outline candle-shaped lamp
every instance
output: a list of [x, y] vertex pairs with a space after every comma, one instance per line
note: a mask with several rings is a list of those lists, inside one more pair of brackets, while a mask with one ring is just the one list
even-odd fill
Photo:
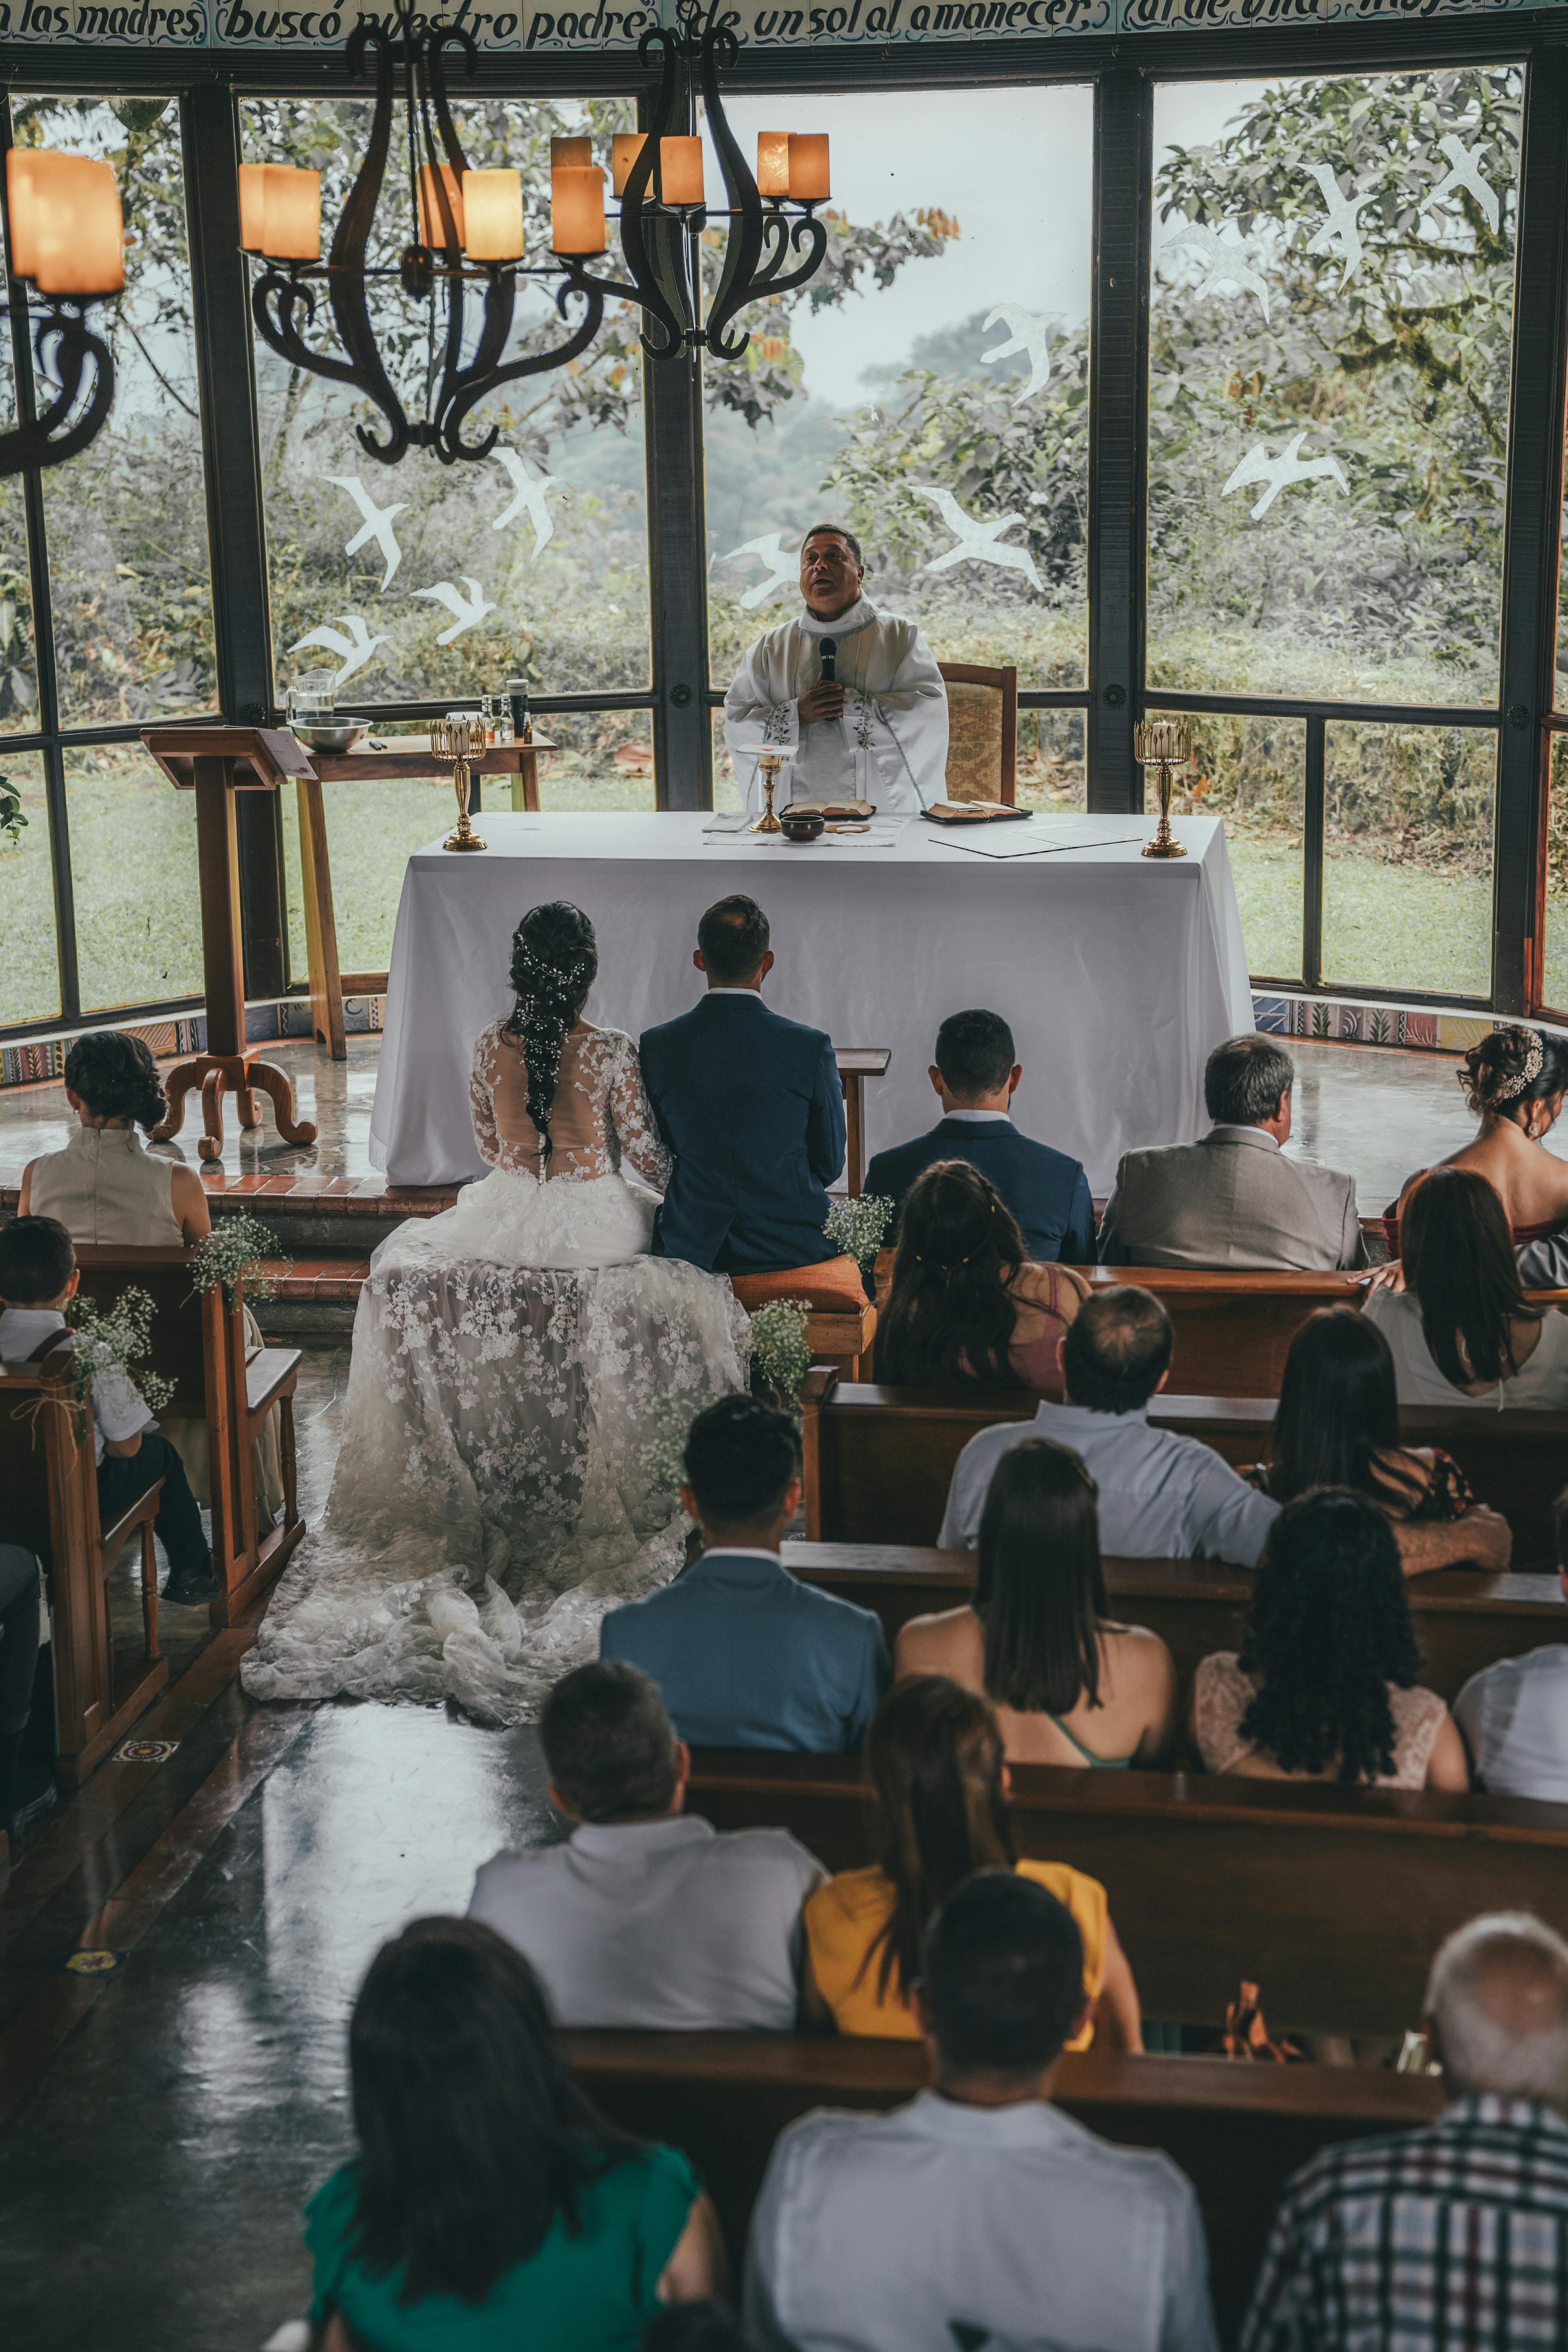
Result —
[[[437, 187], [436, 172], [428, 163], [421, 166], [419, 179], [419, 215], [421, 241], [431, 248], [443, 249], [447, 246], [447, 232]], [[452, 165], [444, 163], [439, 166], [440, 183], [455, 229], [458, 247], [466, 244], [462, 189], [458, 173]]]
[[789, 136], [786, 132], [763, 131], [758, 134], [756, 179], [760, 194], [764, 198], [781, 199], [789, 194]]
[[55, 296], [95, 297], [121, 290], [124, 285], [122, 212], [112, 166], [106, 161], [73, 156], [54, 159], [58, 166], [46, 176], [37, 208], [35, 282], [40, 293]]
[[645, 143], [647, 134], [638, 132], [614, 133], [612, 144], [612, 177], [613, 192], [617, 198], [623, 194], [631, 172]]
[[36, 275], [37, 250], [37, 228], [43, 187], [53, 166], [62, 159], [47, 151], [13, 146], [6, 153], [7, 205], [10, 228], [11, 265], [16, 276], [31, 278]]
[[499, 262], [520, 259], [524, 252], [524, 220], [521, 171], [510, 167], [465, 172], [462, 186], [462, 215], [465, 249], [469, 258], [478, 262]]
[[320, 173], [287, 165], [240, 165], [238, 178], [242, 250], [275, 259], [318, 260], [321, 247]]
[[705, 201], [702, 143], [700, 136], [664, 137], [660, 142], [660, 169], [662, 202], [668, 206], [701, 206]]
[[237, 174], [240, 218], [240, 242], [242, 250], [259, 255], [265, 251], [266, 191], [266, 166], [258, 164], [240, 165]]
[[552, 174], [557, 168], [588, 168], [594, 163], [591, 136], [586, 135], [553, 136], [551, 142], [551, 163]]
[[829, 159], [829, 140], [826, 134], [791, 134], [788, 139], [788, 194], [797, 201], [823, 201], [830, 196]]
[[591, 256], [605, 253], [604, 173], [598, 166], [552, 166], [552, 250], [558, 255]]

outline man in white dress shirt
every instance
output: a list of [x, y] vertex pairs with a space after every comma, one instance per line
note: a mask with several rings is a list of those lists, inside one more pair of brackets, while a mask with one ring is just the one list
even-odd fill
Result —
[[769, 749], [791, 754], [777, 799], [866, 800], [882, 813], [915, 813], [944, 796], [948, 736], [946, 689], [935, 659], [915, 623], [879, 614], [861, 592], [865, 566], [858, 540], [837, 525], [818, 525], [807, 533], [800, 551], [804, 614], [768, 632], [749, 650], [725, 699], [726, 736], [748, 809], [763, 805], [758, 760]]
[[929, 1933], [925, 1977], [913, 2000], [935, 2086], [886, 2116], [817, 2110], [789, 2126], [775, 2146], [752, 2221], [745, 2284], [745, 2321], [762, 2352], [953, 2352], [954, 2346], [1085, 2352], [1216, 2352], [1204, 2229], [1193, 2185], [1165, 2155], [1110, 2146], [1050, 2103], [1061, 2047], [1086, 2024], [1080, 1937], [1069, 1912], [1042, 1886], [1001, 1870], [972, 1876], [944, 1904]]

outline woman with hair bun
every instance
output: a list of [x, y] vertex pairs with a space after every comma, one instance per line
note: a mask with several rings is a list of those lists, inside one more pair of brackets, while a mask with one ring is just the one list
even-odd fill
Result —
[[96, 1030], [76, 1039], [68, 1050], [64, 1071], [67, 1097], [79, 1123], [63, 1150], [38, 1157], [24, 1170], [18, 1213], [58, 1218], [77, 1242], [175, 1248], [195, 1244], [211, 1231], [207, 1201], [197, 1172], [172, 1157], [148, 1154], [136, 1129], [153, 1131], [167, 1116], [168, 1103], [151, 1053], [143, 1040], [125, 1033]]
[[[1553, 1236], [1568, 1223], [1568, 1162], [1541, 1147], [1561, 1114], [1568, 1087], [1568, 1041], [1520, 1024], [1496, 1028], [1466, 1053], [1458, 1079], [1468, 1106], [1479, 1120], [1478, 1136], [1438, 1165], [1461, 1168], [1485, 1179], [1499, 1195], [1516, 1248]], [[1399, 1223], [1410, 1196], [1427, 1171], [1422, 1169], [1405, 1181], [1398, 1202], [1384, 1213], [1384, 1230], [1391, 1258], [1400, 1255]]]
[[563, 900], [531, 908], [514, 934], [510, 965], [513, 1008], [483, 1030], [473, 1048], [469, 1091], [476, 1139], [489, 1172], [437, 1217], [407, 1220], [374, 1253], [358, 1300], [342, 1447], [324, 1522], [300, 1545], [243, 1668], [247, 1687], [264, 1700], [331, 1695], [460, 1702], [489, 1720], [524, 1721], [560, 1675], [597, 1654], [597, 1624], [607, 1608], [668, 1580], [683, 1559], [686, 1520], [650, 1463], [714, 1396], [745, 1388], [746, 1322], [727, 1277], [650, 1253], [654, 1211], [671, 1166], [647, 1099], [634, 1041], [584, 1018], [599, 961], [593, 924], [579, 908]]

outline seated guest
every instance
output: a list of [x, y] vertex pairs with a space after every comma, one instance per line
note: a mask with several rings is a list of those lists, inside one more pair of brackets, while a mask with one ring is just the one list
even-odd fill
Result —
[[[1500, 1659], [1470, 1677], [1458, 1694], [1452, 1711], [1467, 1748], [1478, 1787], [1489, 1793], [1568, 1803], [1568, 1642], [1540, 1646], [1520, 1656]], [[1563, 1592], [1568, 1600], [1568, 1492], [1557, 1497], [1554, 1511], [1555, 1546]]]
[[1393, 1530], [1385, 1514], [1370, 1498], [1343, 1488], [1317, 1488], [1297, 1497], [1282, 1509], [1259, 1563], [1239, 1653], [1218, 1653], [1202, 1661], [1195, 1674], [1189, 1706], [1189, 1726], [1205, 1769], [1213, 1773], [1267, 1779], [1300, 1778], [1409, 1789], [1468, 1790], [1469, 1776], [1462, 1742], [1440, 1696], [1417, 1684], [1421, 1661]]
[[1165, 2155], [1110, 2146], [1051, 2104], [1058, 2057], [1086, 2024], [1080, 1934], [1071, 1913], [1045, 1888], [1022, 1876], [988, 1870], [959, 1885], [931, 1923], [915, 2003], [934, 2085], [887, 2115], [818, 2110], [788, 2126], [775, 2144], [753, 2218], [746, 2266], [744, 2317], [763, 2352], [936, 2352], [937, 2346], [1114, 2347], [1116, 2352], [1216, 2352], [1203, 2224], [1194, 2188]]
[[875, 1354], [879, 1380], [903, 1385], [1027, 1388], [1060, 1397], [1059, 1341], [1089, 1291], [1073, 1269], [1028, 1261], [1017, 1224], [987, 1177], [963, 1160], [943, 1160], [920, 1174], [905, 1201], [889, 1293], [879, 1323]]
[[701, 918], [693, 963], [707, 975], [707, 994], [692, 1011], [644, 1033], [639, 1047], [643, 1077], [658, 1131], [674, 1162], [654, 1225], [653, 1252], [720, 1273], [744, 1274], [816, 1265], [836, 1254], [823, 1234], [830, 1206], [825, 1188], [845, 1167], [847, 1126], [831, 1038], [773, 1013], [761, 1002], [763, 982], [774, 964], [767, 918], [752, 899], [737, 894], [714, 904]]
[[39, 1644], [41, 1581], [39, 1561], [31, 1549], [0, 1541], [0, 1826], [10, 1842], [14, 1861], [16, 1844], [28, 1824], [51, 1808], [57, 1800], [53, 1777], [43, 1765], [25, 1765], [22, 1751], [31, 1715]]
[[1420, 2129], [1324, 2148], [1286, 2184], [1241, 2338], [1241, 2352], [1298, 2352], [1304, 2347], [1365, 2347], [1365, 2352], [1479, 2352], [1479, 2347], [1558, 2347], [1568, 2340], [1568, 1945], [1536, 1917], [1502, 1913], [1475, 1919], [1448, 1937], [1435, 1958], [1426, 1994], [1426, 2027], [1450, 2105], [1436, 2121]]
[[1375, 1277], [1363, 1313], [1389, 1340], [1401, 1407], [1443, 1406], [1557, 1411], [1568, 1410], [1568, 1318], [1526, 1301], [1503, 1208], [1490, 1182], [1467, 1169], [1437, 1168], [1408, 1196], [1402, 1222], [1402, 1261]]
[[388, 2352], [631, 2352], [662, 2305], [706, 2297], [726, 2286], [726, 2266], [715, 2213], [685, 2156], [634, 2138], [607, 2122], [583, 2095], [557, 2052], [546, 1997], [530, 1964], [489, 1928], [469, 1920], [417, 1919], [376, 1954], [354, 2005], [348, 2040], [356, 2156], [331, 2174], [308, 2205], [305, 2243], [315, 2263], [310, 2322], [321, 2332], [338, 2318], [353, 2341]]
[[915, 813], [945, 796], [949, 730], [946, 688], [940, 669], [916, 623], [879, 613], [863, 594], [864, 563], [858, 541], [842, 526], [825, 524], [808, 530], [801, 547], [800, 581], [805, 612], [764, 634], [747, 653], [725, 698], [725, 737], [747, 808], [763, 808], [759, 757], [771, 750], [791, 754], [780, 799], [867, 800], [882, 812]]
[[[98, 1495], [101, 1523], [108, 1528], [159, 1480], [163, 1481], [154, 1527], [170, 1562], [162, 1599], [180, 1607], [208, 1600], [216, 1589], [208, 1544], [181, 1459], [129, 1379], [120, 1372], [96, 1377], [91, 1389]], [[39, 1364], [56, 1349], [73, 1346], [76, 1340], [62, 1311], [80, 1282], [69, 1234], [55, 1218], [30, 1214], [0, 1229], [0, 1363]]]
[[942, 1104], [943, 1118], [921, 1138], [873, 1156], [865, 1181], [866, 1194], [891, 1199], [898, 1213], [916, 1178], [936, 1161], [966, 1160], [986, 1176], [1017, 1224], [1029, 1258], [1039, 1263], [1091, 1263], [1096, 1250], [1093, 1206], [1084, 1170], [1077, 1160], [1019, 1132], [1011, 1120], [1010, 1104], [1024, 1073], [1016, 1062], [1013, 1033], [999, 1014], [975, 1009], [950, 1015], [939, 1028], [930, 1079]]
[[[1568, 1265], [1568, 1249], [1559, 1237], [1568, 1219], [1568, 1164], [1544, 1147], [1544, 1139], [1558, 1121], [1568, 1087], [1568, 1041], [1519, 1024], [1492, 1031], [1467, 1052], [1458, 1082], [1479, 1124], [1476, 1138], [1437, 1165], [1463, 1169], [1486, 1179], [1499, 1194], [1515, 1248], [1540, 1247], [1545, 1264]], [[1401, 1255], [1400, 1219], [1426, 1171], [1407, 1179], [1397, 1202], [1384, 1212], [1384, 1231], [1390, 1257]], [[1560, 1286], [1560, 1276], [1549, 1272], [1526, 1271], [1524, 1278], [1532, 1287]]]
[[1066, 1906], [1077, 1924], [1082, 1948], [1084, 2017], [1066, 2046], [1086, 2049], [1093, 2039], [1123, 2051], [1142, 2050], [1142, 2025], [1136, 1985], [1110, 1919], [1104, 1886], [1068, 1865], [1014, 1858], [1007, 1816], [1008, 1777], [997, 1719], [984, 1696], [931, 1673], [898, 1683], [879, 1711], [866, 1750], [867, 1780], [876, 1805], [871, 1834], [879, 1860], [872, 1867], [839, 1873], [810, 1895], [805, 1907], [808, 2010], [826, 2012], [841, 2034], [915, 2040], [919, 2029], [908, 2004], [911, 1990], [923, 1974], [924, 1929], [933, 1911], [975, 1870], [1011, 1869], [1046, 1887]]
[[1478, 1505], [1457, 1463], [1441, 1448], [1409, 1448], [1400, 1444], [1395, 1373], [1389, 1346], [1376, 1321], [1348, 1307], [1317, 1309], [1297, 1331], [1289, 1349], [1271, 1437], [1269, 1460], [1242, 1469], [1242, 1475], [1281, 1505], [1314, 1486], [1348, 1486], [1369, 1496], [1391, 1518], [1406, 1575], [1463, 1561], [1502, 1571], [1511, 1557], [1511, 1534], [1506, 1518]]
[[1163, 1768], [1172, 1759], [1177, 1729], [1176, 1674], [1170, 1652], [1157, 1634], [1110, 1620], [1101, 1564], [1095, 1484], [1077, 1454], [1052, 1440], [1032, 1436], [1003, 1457], [992, 1478], [980, 1525], [973, 1606], [913, 1618], [900, 1630], [894, 1650], [894, 1675], [941, 1675], [991, 1698], [1011, 1761], [1115, 1769]]
[[796, 2021], [803, 1900], [824, 1873], [787, 1830], [758, 1828], [720, 1836], [706, 1821], [683, 1813], [690, 1752], [675, 1737], [656, 1685], [629, 1664], [599, 1661], [570, 1673], [550, 1692], [538, 1729], [550, 1777], [550, 1803], [576, 1825], [568, 1843], [500, 1853], [479, 1871], [468, 1915], [499, 1931], [531, 1961], [563, 2026], [667, 2030], [792, 2030]]
[[985, 1429], [966, 1444], [954, 1467], [939, 1542], [943, 1548], [974, 1549], [993, 1473], [1008, 1451], [1034, 1437], [1051, 1437], [1080, 1456], [1098, 1489], [1100, 1543], [1111, 1557], [1173, 1559], [1209, 1556], [1247, 1568], [1254, 1565], [1279, 1507], [1247, 1486], [1210, 1447], [1194, 1439], [1150, 1425], [1148, 1405], [1168, 1379], [1173, 1343], [1171, 1320], [1159, 1301], [1143, 1289], [1119, 1284], [1092, 1295], [1069, 1325], [1060, 1345], [1067, 1402], [1042, 1402], [1033, 1420]]
[[601, 1657], [630, 1660], [658, 1683], [679, 1738], [696, 1745], [847, 1753], [858, 1751], [890, 1674], [886, 1645], [878, 1616], [791, 1577], [782, 1565], [778, 1547], [802, 1500], [799, 1435], [792, 1417], [739, 1395], [721, 1399], [696, 1417], [687, 1438], [681, 1502], [702, 1528], [706, 1550], [675, 1582], [607, 1613], [601, 1624]]
[[1294, 1063], [1274, 1039], [1261, 1034], [1234, 1037], [1214, 1050], [1206, 1065], [1204, 1092], [1212, 1131], [1196, 1143], [1141, 1150], [1124, 1155], [1100, 1227], [1100, 1258], [1106, 1263], [1221, 1269], [1310, 1270], [1358, 1266], [1365, 1261], [1352, 1178], [1282, 1156], [1291, 1132]]

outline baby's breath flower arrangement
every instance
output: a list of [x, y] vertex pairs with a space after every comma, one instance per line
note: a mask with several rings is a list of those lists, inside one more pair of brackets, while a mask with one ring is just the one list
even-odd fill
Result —
[[[203, 1295], [221, 1286], [230, 1307], [235, 1306], [240, 1284], [252, 1305], [275, 1297], [293, 1262], [278, 1256], [279, 1244], [273, 1232], [249, 1213], [220, 1216], [208, 1235], [197, 1246], [191, 1267], [195, 1290]], [[263, 1261], [273, 1261], [266, 1276], [258, 1272]]]
[[832, 1202], [824, 1228], [825, 1237], [844, 1255], [848, 1255], [864, 1272], [873, 1265], [893, 1216], [894, 1202], [883, 1196], [863, 1195]]
[[115, 1373], [130, 1381], [153, 1415], [163, 1410], [174, 1398], [174, 1385], [161, 1375], [136, 1369], [150, 1354], [153, 1302], [145, 1290], [132, 1286], [105, 1311], [79, 1295], [70, 1301], [66, 1311], [76, 1334], [72, 1378], [79, 1406], [79, 1431], [86, 1443], [94, 1384]]
[[808, 1302], [776, 1299], [753, 1311], [749, 1318], [750, 1356], [754, 1373], [759, 1370], [785, 1409], [797, 1410], [800, 1391], [811, 1361], [806, 1328], [811, 1311]]

